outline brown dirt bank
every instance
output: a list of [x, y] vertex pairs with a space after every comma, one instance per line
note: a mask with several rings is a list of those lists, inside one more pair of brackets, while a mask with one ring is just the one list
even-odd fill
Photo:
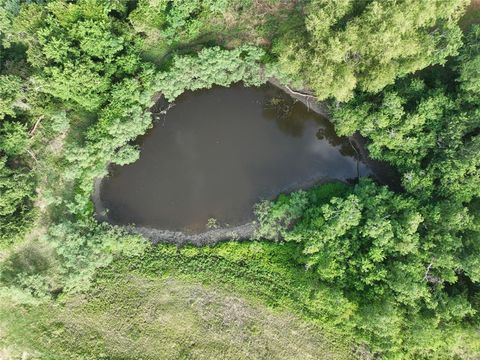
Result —
[[213, 229], [205, 232], [194, 234], [188, 234], [177, 231], [164, 230], [144, 227], [128, 227], [129, 230], [142, 235], [148, 239], [154, 244], [160, 243], [168, 243], [180, 246], [191, 244], [197, 246], [213, 245], [221, 241], [234, 240], [248, 240], [252, 238], [257, 227], [256, 223], [253, 221], [239, 226]]

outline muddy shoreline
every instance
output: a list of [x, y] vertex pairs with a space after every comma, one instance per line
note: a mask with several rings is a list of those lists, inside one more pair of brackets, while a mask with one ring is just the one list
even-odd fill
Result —
[[[132, 233], [141, 235], [150, 240], [152, 244], [163, 243], [168, 243], [180, 246], [189, 244], [197, 246], [213, 245], [221, 241], [234, 240], [238, 241], [251, 239], [254, 235], [258, 225], [254, 220], [241, 225], [229, 227], [221, 227], [198, 233], [191, 234], [180, 231], [174, 231], [166, 229], [160, 229], [130, 225], [117, 225]], [[367, 142], [359, 133], [348, 138], [358, 157], [357, 161], [362, 161], [371, 169], [373, 177], [380, 183], [388, 185], [396, 190], [400, 187], [397, 173], [390, 167], [383, 163], [370, 159], [366, 148]], [[302, 91], [294, 90], [287, 86], [281, 84], [277, 79], [271, 78], [267, 82], [283, 91], [296, 100], [306, 105], [308, 109], [330, 120], [331, 116], [326, 103], [317, 101], [314, 96]], [[92, 198], [96, 211], [96, 219], [101, 222], [110, 222], [108, 218], [108, 210], [104, 206], [100, 197], [100, 191], [103, 178], [97, 178], [94, 183], [94, 190]], [[301, 183], [294, 184], [289, 188], [281, 192], [288, 193], [298, 190], [307, 189], [319, 184], [341, 180], [324, 178], [322, 179], [308, 179]], [[157, 93], [152, 99], [156, 104], [150, 109], [154, 115], [159, 112], [158, 103], [162, 96]]]
[[[94, 183], [94, 192], [92, 196], [92, 200], [96, 209], [96, 220], [102, 222], [106, 222], [122, 228], [132, 234], [139, 234], [148, 239], [153, 244], [164, 243], [173, 244], [179, 246], [189, 245], [200, 246], [212, 245], [224, 241], [239, 241], [252, 239], [258, 227], [258, 223], [254, 220], [235, 226], [221, 226], [201, 232], [193, 233], [164, 229], [160, 229], [142, 226], [128, 225], [120, 225], [112, 223], [108, 218], [108, 209], [105, 208], [100, 198], [101, 183], [106, 178], [97, 178]], [[322, 179], [311, 179], [299, 184], [294, 184], [280, 193], [284, 194], [288, 194], [295, 191], [304, 190], [326, 183], [337, 182], [341, 182], [341, 180], [328, 178]]]

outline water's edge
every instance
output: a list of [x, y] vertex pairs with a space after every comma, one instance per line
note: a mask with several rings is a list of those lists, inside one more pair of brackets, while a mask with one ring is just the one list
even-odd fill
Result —
[[131, 231], [142, 235], [154, 244], [160, 243], [167, 243], [181, 246], [189, 244], [197, 246], [213, 245], [221, 241], [232, 240], [237, 241], [244, 240], [248, 240], [252, 238], [257, 228], [257, 223], [254, 221], [238, 226], [213, 229], [201, 233], [193, 234], [187, 234], [182, 232], [142, 227], [126, 227]]
[[[386, 163], [369, 158], [369, 153], [367, 147], [369, 141], [358, 132], [347, 138], [358, 156], [357, 161], [360, 161], [367, 165], [372, 172], [372, 175], [378, 183], [389, 186], [392, 190], [400, 192], [402, 189], [400, 181], [400, 176], [396, 169]], [[278, 79], [270, 78], [267, 82], [289, 94], [293, 98], [301, 102], [306, 105], [308, 109], [324, 117], [332, 123], [332, 116], [330, 111], [326, 102], [316, 100], [314, 96], [309, 94], [308, 91], [294, 90], [282, 84]]]
[[[197, 246], [213, 245], [221, 241], [234, 240], [246, 240], [251, 239], [254, 235], [258, 225], [254, 220], [245, 224], [231, 227], [221, 227], [199, 233], [189, 234], [183, 232], [130, 225], [118, 225], [132, 234], [139, 234], [150, 240], [152, 244], [163, 243], [168, 243], [180, 246], [189, 244]], [[383, 184], [393, 185], [387, 180], [378, 175], [385, 171], [385, 169], [390, 170], [386, 165], [377, 161], [370, 159], [366, 147], [366, 140], [359, 134], [355, 134], [348, 138], [358, 156], [357, 161], [361, 161], [367, 164], [371, 169], [376, 180]], [[312, 96], [292, 89], [287, 86], [282, 85], [277, 79], [271, 78], [267, 82], [280, 89], [295, 99], [303, 103], [312, 111], [330, 120], [331, 115], [325, 102], [318, 101]], [[105, 208], [100, 197], [101, 183], [106, 178], [97, 178], [94, 182], [94, 190], [92, 195], [92, 199], [96, 212], [96, 219], [101, 222], [108, 222], [108, 209]], [[341, 181], [337, 179], [326, 179], [308, 180], [292, 189], [288, 189], [287, 193], [298, 190], [305, 189], [324, 183], [334, 181]], [[161, 97], [161, 94], [157, 93], [154, 98], [156, 104]]]

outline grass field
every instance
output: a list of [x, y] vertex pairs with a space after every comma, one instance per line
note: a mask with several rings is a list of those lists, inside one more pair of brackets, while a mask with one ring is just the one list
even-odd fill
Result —
[[214, 359], [345, 359], [352, 358], [349, 350], [332, 341], [311, 325], [307, 325], [292, 315], [284, 312], [273, 311], [258, 303], [246, 300], [222, 290], [190, 282], [160, 277], [156, 279], [136, 274], [123, 274], [100, 282], [93, 292], [68, 298], [59, 304], [47, 304], [30, 308], [7, 305], [0, 309], [0, 359]]

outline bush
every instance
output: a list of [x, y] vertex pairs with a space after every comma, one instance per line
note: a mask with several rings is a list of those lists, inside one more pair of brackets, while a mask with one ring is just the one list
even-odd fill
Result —
[[253, 85], [257, 86], [262, 84], [267, 80], [262, 76], [261, 63], [262, 58], [264, 55], [264, 51], [254, 46], [245, 45], [233, 50], [223, 50], [219, 47], [205, 48], [196, 55], [192, 56], [178, 56], [174, 57], [173, 62], [168, 71], [157, 73], [156, 82], [159, 85], [159, 89], [168, 101], [172, 101], [183, 92], [187, 90], [193, 90], [209, 88], [214, 85], [229, 86], [230, 84], [243, 81], [247, 87]]
[[11, 250], [9, 255], [0, 263], [0, 284], [10, 290], [2, 292], [5, 296], [9, 294], [18, 302], [36, 299], [40, 301], [49, 299], [63, 292], [68, 293], [74, 293], [88, 289], [97, 270], [110, 264], [116, 256], [128, 257], [142, 255], [149, 243], [141, 237], [126, 234], [124, 230], [106, 225], [98, 225], [94, 223], [78, 224], [65, 222], [61, 224], [51, 226], [48, 232], [42, 239], [30, 242]]

